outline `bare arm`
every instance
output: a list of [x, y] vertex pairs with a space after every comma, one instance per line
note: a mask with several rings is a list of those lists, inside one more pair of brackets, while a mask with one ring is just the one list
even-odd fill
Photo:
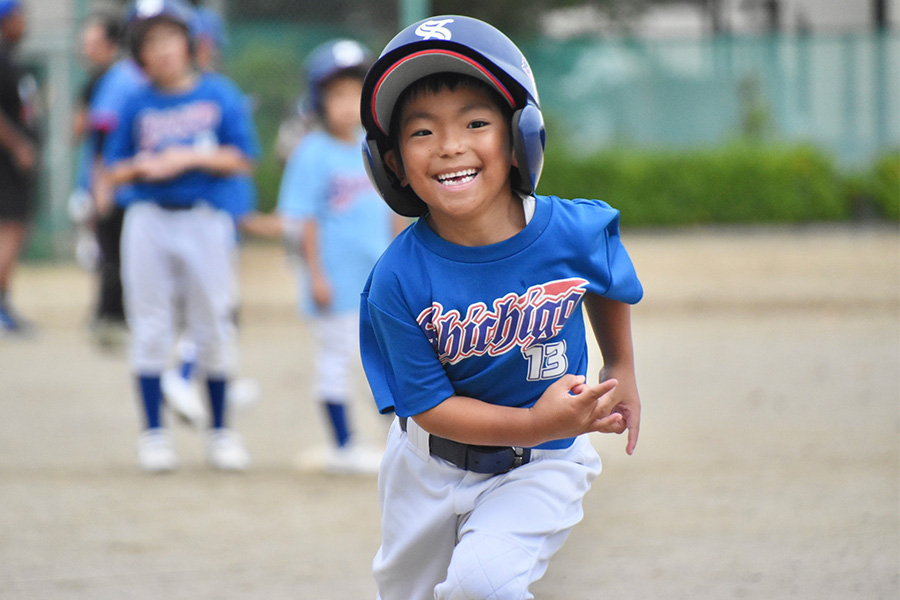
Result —
[[0, 113], [0, 146], [6, 149], [12, 156], [18, 168], [22, 171], [30, 171], [35, 165], [37, 159], [34, 146], [30, 139], [20, 131], [20, 129], [2, 113]]
[[592, 385], [585, 384], [584, 377], [568, 374], [551, 384], [533, 407], [526, 409], [494, 405], [470, 397], [452, 396], [433, 408], [414, 417], [415, 422], [432, 434], [464, 443], [484, 445], [531, 447], [548, 441], [570, 437], [594, 431], [607, 432], [622, 428], [617, 424], [623, 419], [619, 413], [610, 413], [613, 407], [612, 392], [618, 382], [611, 380]]
[[619, 382], [613, 394], [615, 400], [613, 411], [622, 415], [624, 428], [619, 433], [627, 429], [628, 433], [626, 451], [629, 455], [633, 453], [637, 443], [640, 426], [641, 406], [636, 381], [630, 315], [630, 305], [592, 294], [587, 294], [584, 301], [586, 311], [604, 360], [604, 365], [600, 374], [600, 380], [614, 379]]
[[322, 267], [319, 254], [319, 227], [315, 219], [308, 218], [302, 222], [301, 245], [301, 254], [307, 265], [310, 277], [312, 288], [313, 299], [317, 307], [324, 310], [330, 307], [332, 303], [332, 291], [327, 275]]
[[152, 181], [163, 181], [174, 178], [188, 171], [205, 171], [216, 175], [225, 176], [248, 172], [252, 167], [251, 161], [238, 149], [232, 146], [224, 146], [209, 150], [199, 150], [184, 146], [175, 146], [156, 153], [143, 153], [112, 165], [108, 173], [110, 184], [121, 185], [135, 180]]
[[283, 235], [284, 229], [281, 218], [274, 214], [253, 211], [240, 219], [239, 225], [242, 231], [250, 235], [267, 238], [277, 238]]

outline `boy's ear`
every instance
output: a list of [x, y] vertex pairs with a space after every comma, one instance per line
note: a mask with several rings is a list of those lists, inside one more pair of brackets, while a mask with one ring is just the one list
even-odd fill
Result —
[[403, 167], [402, 162], [394, 149], [384, 152], [384, 161], [387, 166], [397, 177], [401, 186], [407, 186], [409, 182], [405, 175], [405, 171]]

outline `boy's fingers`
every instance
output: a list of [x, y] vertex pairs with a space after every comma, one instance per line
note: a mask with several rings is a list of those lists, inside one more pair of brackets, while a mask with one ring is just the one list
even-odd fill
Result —
[[640, 424], [636, 423], [628, 426], [628, 438], [626, 446], [626, 452], [628, 455], [632, 455], [636, 447], [638, 439], [639, 429], [639, 425]]
[[550, 386], [559, 386], [576, 395], [580, 393], [584, 386], [585, 378], [584, 376], [569, 374], [565, 374], [552, 384]]
[[625, 431], [626, 427], [625, 419], [618, 413], [613, 413], [600, 419], [594, 421], [592, 430], [601, 433], [612, 433], [619, 434]]
[[618, 384], [617, 380], [613, 379], [610, 379], [598, 384], [588, 385], [584, 385], [582, 393], [595, 399], [599, 399], [614, 389]]

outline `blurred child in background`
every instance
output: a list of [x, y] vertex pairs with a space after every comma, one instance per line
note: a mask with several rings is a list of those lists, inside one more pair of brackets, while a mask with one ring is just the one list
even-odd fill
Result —
[[321, 404], [332, 442], [325, 460], [325, 470], [338, 473], [377, 473], [381, 453], [363, 443], [354, 432], [348, 406], [352, 392], [353, 375], [359, 372], [358, 316], [359, 296], [370, 270], [402, 223], [394, 217], [368, 180], [360, 150], [362, 135], [359, 112], [362, 80], [371, 60], [368, 50], [353, 40], [333, 40], [313, 49], [305, 64], [310, 105], [322, 127], [309, 133], [298, 144], [288, 160], [279, 191], [278, 209], [288, 228], [298, 228], [302, 263], [298, 274], [300, 311], [311, 319], [316, 343], [316, 398]]
[[132, 184], [134, 194], [127, 204], [122, 236], [122, 275], [128, 320], [132, 330], [132, 366], [137, 378], [145, 424], [138, 442], [139, 465], [148, 472], [171, 471], [179, 465], [175, 448], [161, 418], [161, 380], [175, 337], [175, 300], [182, 299], [188, 336], [197, 346], [197, 366], [205, 376], [212, 420], [205, 443], [209, 464], [221, 470], [245, 470], [251, 461], [240, 437], [227, 427], [227, 385], [236, 363], [232, 255], [236, 240], [234, 220], [229, 211], [228, 177], [251, 171], [259, 147], [243, 93], [229, 80], [218, 74], [198, 72], [193, 65], [191, 31], [193, 10], [179, 0], [137, 0], [130, 19], [132, 53], [150, 81], [127, 101], [118, 127], [110, 135], [103, 152], [111, 185]]

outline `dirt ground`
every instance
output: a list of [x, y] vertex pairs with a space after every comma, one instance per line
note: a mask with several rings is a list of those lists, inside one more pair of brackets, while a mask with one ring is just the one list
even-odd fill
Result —
[[[649, 599], [896, 599], [900, 591], [900, 240], [896, 228], [823, 227], [625, 232], [624, 238], [646, 287], [646, 299], [632, 312], [644, 417], [640, 441], [634, 457], [624, 455], [624, 437], [593, 437], [606, 467], [585, 501], [585, 518], [534, 590], [540, 600]], [[21, 310], [40, 324], [40, 334], [31, 341], [0, 339], [0, 583], [0, 599], [24, 599], [362, 599], [375, 597], [369, 566], [380, 540], [375, 478], [328, 476], [295, 468], [295, 455], [321, 446], [325, 437], [309, 392], [313, 359], [307, 331], [294, 313], [294, 281], [278, 245], [255, 244], [244, 249], [242, 271], [244, 298], [241, 374], [258, 379], [264, 393], [258, 405], [234, 416], [234, 427], [244, 435], [255, 464], [245, 475], [225, 475], [205, 467], [199, 434], [180, 426], [175, 431], [183, 468], [169, 476], [145, 476], [136, 466], [137, 411], [125, 357], [102, 353], [90, 344], [86, 326], [93, 279], [72, 265], [28, 264], [19, 271], [15, 296]], [[369, 440], [380, 441], [385, 425], [366, 401], [355, 411]]]

